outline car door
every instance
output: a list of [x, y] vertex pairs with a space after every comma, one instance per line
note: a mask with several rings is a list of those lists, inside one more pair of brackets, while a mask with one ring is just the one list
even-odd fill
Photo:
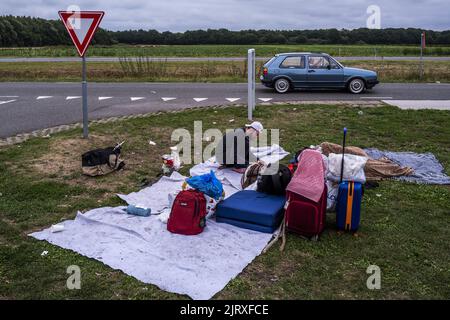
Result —
[[308, 55], [307, 72], [307, 81], [308, 87], [319, 88], [332, 88], [341, 87], [344, 80], [344, 72], [341, 66], [332, 59], [326, 56], [320, 55]]
[[304, 86], [307, 80], [306, 63], [306, 57], [302, 55], [298, 55], [294, 56], [287, 56], [281, 63], [279, 67], [280, 75], [284, 75], [291, 79], [295, 87], [300, 87]]

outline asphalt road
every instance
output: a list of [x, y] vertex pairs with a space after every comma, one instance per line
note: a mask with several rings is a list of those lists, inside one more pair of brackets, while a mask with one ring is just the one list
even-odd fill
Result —
[[[222, 62], [245, 61], [246, 57], [148, 57], [155, 61], [182, 62], [192, 62], [213, 61]], [[77, 62], [81, 59], [77, 57], [45, 57], [27, 58], [0, 58], [0, 63], [25, 62]], [[376, 56], [348, 56], [346, 57], [334, 57], [340, 61], [358, 61], [365, 60], [370, 61], [375, 60], [382, 61], [380, 60], [393, 61], [419, 61], [421, 57], [415, 56], [382, 57]], [[87, 62], [118, 62], [120, 58], [118, 57], [87, 57]], [[450, 57], [430, 56], [428, 57], [424, 57], [424, 61], [450, 61]], [[257, 61], [268, 61], [271, 57], [257, 57]], [[127, 57], [132, 59], [136, 59], [136, 57]]]
[[[239, 84], [174, 83], [89, 83], [88, 88], [89, 119], [96, 119], [114, 116], [179, 109], [194, 106], [204, 106], [237, 103], [247, 104], [247, 85], [243, 83]], [[28, 83], [0, 83], [0, 139], [20, 133], [25, 133], [59, 125], [80, 122], [82, 118], [81, 97], [81, 83], [42, 83], [38, 82]], [[296, 91], [282, 95], [277, 94], [272, 90], [258, 84], [256, 91], [257, 102], [308, 101], [313, 100], [336, 101], [399, 100], [450, 100], [450, 84], [381, 84], [361, 95], [353, 95], [344, 91]]]

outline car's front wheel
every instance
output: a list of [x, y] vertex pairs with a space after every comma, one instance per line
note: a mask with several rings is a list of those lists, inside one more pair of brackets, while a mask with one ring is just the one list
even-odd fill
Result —
[[274, 85], [275, 90], [280, 94], [285, 93], [290, 89], [290, 84], [289, 80], [288, 80], [284, 78], [277, 79]]
[[362, 79], [358, 78], [351, 80], [348, 86], [349, 91], [354, 94], [358, 94], [362, 93], [365, 89], [365, 83]]

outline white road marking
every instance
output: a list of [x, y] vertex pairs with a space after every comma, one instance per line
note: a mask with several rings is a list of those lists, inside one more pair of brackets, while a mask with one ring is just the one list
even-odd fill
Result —
[[10, 103], [16, 101], [16, 99], [11, 99], [13, 100], [1, 101], [0, 100], [0, 105]]
[[408, 109], [418, 110], [421, 109], [426, 109], [445, 110], [450, 111], [450, 100], [382, 100], [387, 104], [398, 107], [405, 110]]
[[373, 99], [378, 100], [389, 99], [393, 99], [393, 97], [360, 97], [360, 99]]
[[172, 97], [162, 97], [161, 99], [165, 102], [177, 99], [178, 98]]
[[136, 101], [145, 99], [145, 97], [130, 97], [131, 102], [132, 101]]
[[228, 100], [230, 102], [234, 102], [239, 100], [242, 98], [226, 98], [226, 100]]
[[114, 98], [112, 97], [98, 97], [99, 102], [100, 101]]
[[67, 95], [66, 100], [70, 100], [77, 99], [81, 98], [81, 96], [68, 96]]
[[196, 102], [200, 102], [208, 100], [208, 98], [193, 98]]
[[54, 97], [52, 96], [38, 96], [36, 99], [36, 100], [47, 99]]
[[0, 98], [17, 98], [20, 96], [0, 96]]
[[257, 98], [260, 100], [264, 102], [267, 102], [272, 100], [274, 98]]

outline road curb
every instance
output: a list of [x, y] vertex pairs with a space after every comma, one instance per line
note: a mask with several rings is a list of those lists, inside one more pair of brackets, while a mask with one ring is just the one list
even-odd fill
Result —
[[[32, 138], [49, 138], [50, 135], [83, 127], [83, 123], [77, 123], [66, 125], [62, 125], [33, 131], [29, 133], [23, 133], [10, 137], [0, 139], [0, 147], [23, 143], [24, 142]], [[189, 107], [177, 110], [173, 110], [153, 112], [138, 114], [105, 118], [89, 121], [89, 125], [98, 124], [104, 124], [133, 119], [144, 118], [166, 114], [172, 114], [201, 109], [222, 109], [236, 107], [243, 107], [243, 105], [236, 104], [228, 105], [198, 106]]]
[[[127, 120], [134, 119], [151, 117], [166, 114], [174, 114], [193, 110], [208, 109], [212, 110], [219, 109], [245, 107], [247, 106], [243, 104], [228, 104], [226, 105], [198, 106], [194, 106], [176, 110], [161, 111], [130, 115], [106, 118], [89, 121], [89, 125], [96, 124], [104, 124]], [[82, 128], [83, 124], [81, 122], [67, 125], [62, 125], [33, 131], [29, 133], [23, 133], [10, 137], [0, 139], [0, 147], [23, 143], [24, 142], [32, 138], [49, 138], [50, 135], [79, 128]], [[283, 105], [315, 105], [348, 105], [354, 107], [376, 107], [384, 104], [379, 101], [285, 101], [279, 102], [266, 102], [258, 104], [260, 106]]]

